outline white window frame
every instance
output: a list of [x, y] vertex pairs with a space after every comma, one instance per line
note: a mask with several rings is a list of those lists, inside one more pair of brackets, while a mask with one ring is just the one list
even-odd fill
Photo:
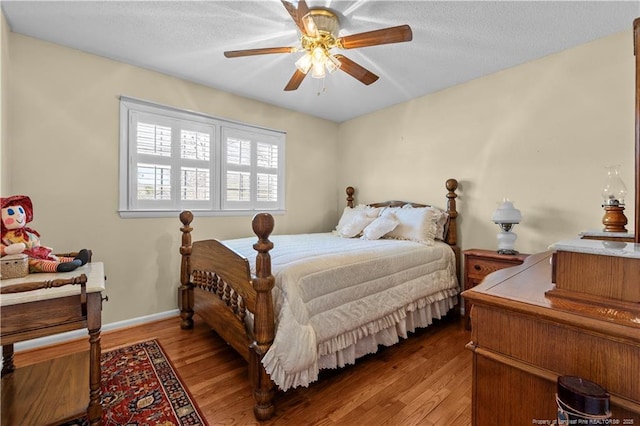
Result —
[[[285, 144], [286, 136], [285, 132], [227, 120], [196, 112], [188, 111], [147, 101], [121, 96], [120, 100], [119, 213], [122, 218], [173, 217], [183, 210], [197, 211], [199, 216], [233, 216], [252, 215], [259, 211], [268, 211], [273, 214], [283, 214], [285, 210]], [[172, 152], [170, 157], [152, 157], [154, 164], [166, 164], [171, 167], [171, 200], [137, 200], [137, 163], [145, 160], [145, 154], [138, 154], [136, 148], [136, 123], [140, 118], [172, 128]], [[227, 171], [225, 135], [241, 136], [252, 141], [252, 154], [251, 165], [245, 170], [251, 174], [251, 199], [247, 202], [234, 202], [226, 200], [226, 175]], [[210, 199], [205, 201], [185, 201], [180, 199], [180, 172], [182, 166], [205, 168], [210, 168], [209, 181]], [[191, 130], [209, 134], [211, 144], [209, 161], [185, 159], [180, 158], [180, 132], [174, 129]], [[256, 200], [256, 186], [257, 173], [275, 173], [277, 181], [277, 202], [260, 202]], [[255, 145], [259, 142], [269, 143], [277, 146], [277, 169], [261, 169], [257, 167], [255, 155]]]

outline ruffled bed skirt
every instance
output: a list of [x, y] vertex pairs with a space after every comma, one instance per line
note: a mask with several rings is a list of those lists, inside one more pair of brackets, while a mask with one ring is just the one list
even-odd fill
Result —
[[[388, 323], [387, 327], [382, 328], [372, 334], [362, 330], [356, 330], [352, 333], [355, 335], [352, 343], [343, 348], [333, 347], [337, 339], [319, 345], [319, 354], [318, 365], [320, 369], [331, 369], [340, 368], [350, 364], [354, 364], [357, 359], [365, 355], [377, 352], [379, 346], [391, 346], [399, 342], [401, 338], [407, 338], [409, 332], [413, 332], [419, 328], [424, 328], [432, 324], [434, 319], [440, 319], [459, 302], [457, 294], [442, 299], [430, 302], [420, 307], [416, 306], [404, 307], [405, 316], [397, 312], [392, 322], [382, 318], [383, 323]], [[366, 329], [379, 328], [372, 324], [362, 327]]]
[[319, 370], [340, 368], [350, 364], [354, 364], [357, 359], [365, 355], [378, 352], [378, 345], [391, 346], [399, 342], [401, 338], [407, 338], [409, 332], [413, 332], [419, 328], [424, 328], [432, 324], [434, 319], [440, 319], [458, 303], [458, 288], [441, 291], [433, 295], [418, 300], [394, 312], [351, 331], [333, 338], [318, 345], [318, 362], [306, 369], [293, 374], [287, 374], [280, 365], [275, 362], [275, 358], [267, 357], [263, 358], [263, 364], [267, 372], [282, 391], [301, 386], [305, 387], [318, 379]]

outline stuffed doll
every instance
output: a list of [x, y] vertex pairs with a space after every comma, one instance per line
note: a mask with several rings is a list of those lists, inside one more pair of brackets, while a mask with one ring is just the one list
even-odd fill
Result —
[[76, 257], [59, 257], [52, 254], [52, 249], [41, 245], [38, 232], [26, 225], [33, 220], [33, 210], [32, 203], [29, 197], [22, 195], [16, 195], [9, 197], [1, 198], [1, 256], [23, 253], [29, 257], [29, 272], [69, 272], [87, 263], [90, 256], [89, 250], [84, 249], [80, 250]]

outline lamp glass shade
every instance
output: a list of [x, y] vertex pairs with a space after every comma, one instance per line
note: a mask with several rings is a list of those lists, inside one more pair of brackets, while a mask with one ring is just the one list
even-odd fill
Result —
[[627, 193], [627, 189], [619, 174], [619, 166], [608, 166], [606, 169], [606, 176], [602, 191], [603, 203], [604, 205], [615, 206], [623, 206], [625, 203], [624, 199]]
[[341, 65], [340, 61], [332, 55], [328, 56], [328, 59], [325, 64], [330, 73], [332, 73], [338, 69]]
[[492, 216], [492, 221], [497, 224], [505, 223], [506, 224], [516, 224], [521, 222], [522, 216], [520, 210], [515, 208], [512, 201], [505, 199], [500, 205], [494, 212]]
[[298, 69], [301, 73], [307, 74], [310, 69], [312, 65], [312, 58], [310, 54], [306, 53], [296, 61], [295, 64]]
[[324, 78], [326, 74], [325, 71], [325, 67], [323, 63], [317, 62], [314, 61], [312, 66], [311, 69], [311, 76], [314, 78]]
[[324, 49], [320, 47], [316, 47], [312, 50], [311, 55], [314, 62], [315, 63], [320, 63], [324, 64], [324, 63], [327, 59], [327, 54], [326, 54]]

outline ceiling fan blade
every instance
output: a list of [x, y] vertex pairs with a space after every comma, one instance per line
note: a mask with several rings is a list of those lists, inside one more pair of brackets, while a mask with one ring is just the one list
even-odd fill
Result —
[[292, 91], [297, 89], [306, 76], [306, 74], [301, 72], [300, 70], [296, 69], [296, 70], [292, 77], [286, 86], [284, 90], [287, 91]]
[[306, 0], [297, 0], [297, 8], [293, 1], [281, 0], [282, 3], [303, 35], [314, 37], [319, 36], [312, 17], [310, 16], [304, 17], [309, 14], [309, 8], [305, 1]]
[[375, 82], [379, 77], [366, 69], [360, 65], [353, 61], [340, 54], [333, 55], [341, 63], [340, 69], [358, 80], [364, 84], [369, 85]]
[[338, 39], [339, 46], [345, 49], [364, 47], [385, 44], [412, 41], [412, 31], [409, 25], [402, 25], [400, 26], [392, 27], [344, 36]]
[[274, 47], [272, 48], [262, 48], [241, 50], [227, 51], [224, 52], [224, 56], [228, 58], [242, 57], [247, 56], [268, 54], [287, 53], [292, 53], [296, 51], [296, 48], [292, 47]]

